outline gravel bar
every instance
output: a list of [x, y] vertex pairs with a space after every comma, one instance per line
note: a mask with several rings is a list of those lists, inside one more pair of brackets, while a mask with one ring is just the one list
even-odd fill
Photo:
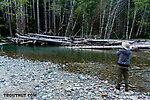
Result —
[[4, 99], [11, 100], [138, 100], [150, 100], [150, 94], [146, 93], [142, 94], [138, 92], [129, 91], [128, 93], [124, 92], [124, 88], [122, 86], [121, 91], [119, 91], [115, 89], [115, 85], [110, 83], [106, 80], [100, 80], [98, 77], [94, 76], [87, 75], [75, 73], [73, 73], [61, 70], [62, 67], [65, 67], [65, 65], [61, 65], [52, 63], [47, 61], [48, 62], [33, 61], [26, 59], [22, 58], [18, 58], [16, 59], [5, 56], [0, 56], [0, 100], [6, 100]]

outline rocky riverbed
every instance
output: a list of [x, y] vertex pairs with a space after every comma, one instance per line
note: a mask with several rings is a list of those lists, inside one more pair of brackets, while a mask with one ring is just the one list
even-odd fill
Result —
[[136, 99], [145, 100], [149, 100], [150, 98], [150, 94], [148, 93], [140, 94], [142, 93], [130, 91], [127, 93], [124, 92], [124, 88], [122, 86], [121, 92], [116, 90], [115, 88], [115, 84], [111, 84], [106, 80], [101, 80], [97, 77], [84, 74], [73, 73], [61, 70], [63, 69], [61, 68], [66, 66], [64, 65], [60, 65], [49, 62], [32, 61], [27, 59], [21, 58], [15, 59], [5, 56], [0, 56], [0, 99], [17, 100], [15, 99], [28, 100], [32, 99], [37, 100], [88, 100], [104, 100], [102, 99], [111, 100], [117, 100], [115, 99], [122, 100], [138, 100]]

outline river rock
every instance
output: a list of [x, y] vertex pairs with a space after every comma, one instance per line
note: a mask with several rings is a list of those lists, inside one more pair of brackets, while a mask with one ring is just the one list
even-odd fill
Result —
[[[116, 86], [103, 79], [101, 81], [97, 76], [93, 76], [76, 73], [73, 73], [65, 71], [58, 69], [60, 68], [58, 67], [63, 65], [56, 64], [46, 61], [45, 62], [35, 61], [26, 60], [22, 58], [20, 59], [16, 59], [0, 56], [0, 60], [3, 64], [0, 68], [5, 69], [6, 72], [3, 75], [8, 78], [5, 78], [1, 77], [0, 80], [1, 88], [0, 86], [1, 91], [5, 91], [5, 89], [10, 90], [17, 91], [15, 90], [23, 91], [26, 93], [36, 93], [37, 97], [32, 99], [36, 100], [36, 98], [39, 100], [45, 100], [49, 99], [54, 100], [60, 100], [58, 99], [65, 100], [78, 100], [76, 99], [82, 100], [91, 99], [95, 100], [100, 100], [104, 99], [101, 94], [108, 94], [107, 99], [119, 99], [117, 100], [124, 99], [134, 99], [138, 96], [142, 99], [148, 100], [150, 96], [146, 94], [142, 95], [138, 93], [132, 91], [131, 94], [133, 95], [126, 95], [122, 89], [122, 93], [121, 93], [113, 88]], [[7, 98], [10, 99], [12, 98]]]

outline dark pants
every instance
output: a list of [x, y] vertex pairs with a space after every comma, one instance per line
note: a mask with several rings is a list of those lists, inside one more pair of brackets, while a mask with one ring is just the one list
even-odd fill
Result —
[[125, 88], [128, 88], [128, 67], [120, 66], [119, 65], [118, 72], [118, 84], [121, 84], [122, 80], [122, 75], [124, 77], [125, 83]]

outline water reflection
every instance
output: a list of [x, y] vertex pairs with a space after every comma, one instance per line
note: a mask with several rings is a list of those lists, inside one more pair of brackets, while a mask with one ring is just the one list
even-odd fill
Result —
[[114, 61], [116, 60], [115, 57], [116, 59], [115, 55], [111, 55], [110, 57], [110, 53], [106, 51], [95, 52], [94, 50], [88, 51], [90, 50], [78, 50], [66, 48], [61, 47], [57, 47], [39, 46], [40, 47], [34, 46], [20, 46], [12, 45], [8, 45], [3, 48], [4, 53], [3, 54], [13, 57], [17, 57], [24, 56], [26, 58], [30, 59], [43, 61], [47, 60], [58, 63], [58, 62], [61, 63], [79, 62], [92, 62], [107, 63], [109, 64], [111, 60]]

